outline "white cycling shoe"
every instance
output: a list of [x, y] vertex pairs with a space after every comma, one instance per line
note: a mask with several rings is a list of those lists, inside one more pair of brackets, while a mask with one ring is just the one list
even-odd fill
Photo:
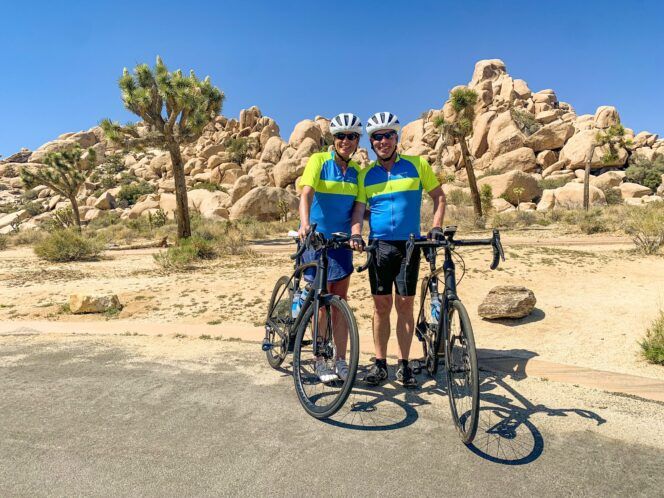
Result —
[[336, 361], [335, 370], [337, 375], [342, 381], [346, 381], [348, 377], [349, 371], [348, 365], [346, 361], [343, 359], [339, 359]]
[[325, 359], [317, 359], [315, 367], [315, 372], [321, 382], [326, 383], [331, 382], [338, 379], [337, 375], [332, 368], [329, 367]]

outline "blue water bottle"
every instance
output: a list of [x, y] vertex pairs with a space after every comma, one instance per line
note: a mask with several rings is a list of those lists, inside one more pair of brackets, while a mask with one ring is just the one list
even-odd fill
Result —
[[437, 325], [440, 319], [441, 303], [439, 298], [432, 298], [431, 303], [431, 311], [432, 323], [433, 325]]

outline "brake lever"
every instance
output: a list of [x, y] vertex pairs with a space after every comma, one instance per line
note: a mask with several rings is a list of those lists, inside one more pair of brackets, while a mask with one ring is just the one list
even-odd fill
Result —
[[375, 244], [370, 244], [372, 245], [365, 246], [363, 250], [367, 253], [367, 257], [366, 262], [362, 265], [356, 267], [356, 271], [359, 273], [365, 271], [369, 266], [369, 265], [373, 263], [374, 258]]
[[493, 229], [493, 236], [491, 245], [493, 250], [493, 259], [489, 269], [494, 270], [499, 266], [500, 258], [504, 263], [505, 259], [504, 253], [500, 239], [500, 235], [498, 229]]

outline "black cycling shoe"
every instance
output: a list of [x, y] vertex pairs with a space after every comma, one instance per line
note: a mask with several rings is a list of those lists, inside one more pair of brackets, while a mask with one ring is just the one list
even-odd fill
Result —
[[380, 366], [374, 363], [370, 368], [365, 377], [365, 382], [371, 385], [377, 386], [382, 382], [387, 379], [388, 375], [387, 369]]
[[396, 374], [397, 380], [402, 383], [403, 387], [411, 389], [418, 387], [418, 382], [416, 378], [413, 373], [412, 368], [409, 366], [404, 367], [400, 366]]

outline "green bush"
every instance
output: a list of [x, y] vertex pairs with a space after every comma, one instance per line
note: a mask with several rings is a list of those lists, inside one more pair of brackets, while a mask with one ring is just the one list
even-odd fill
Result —
[[664, 157], [660, 156], [653, 161], [638, 157], [633, 164], [628, 167], [625, 173], [625, 177], [628, 182], [638, 183], [639, 184], [647, 187], [654, 191], [656, 191], [661, 182], [661, 178], [664, 173]]
[[7, 249], [8, 245], [8, 237], [4, 235], [0, 234], [0, 251]]
[[636, 206], [629, 209], [625, 221], [625, 230], [631, 237], [640, 252], [647, 255], [657, 253], [659, 249], [664, 243], [664, 207], [663, 203], [652, 203], [645, 206]]
[[618, 187], [606, 187], [601, 189], [605, 196], [606, 201], [608, 205], [619, 205], [623, 204], [622, 195]]
[[155, 192], [155, 186], [144, 180], [138, 182], [122, 186], [118, 194], [118, 204], [122, 207], [133, 206], [142, 195], [150, 194]]
[[653, 321], [650, 327], [647, 331], [646, 336], [640, 344], [642, 349], [642, 354], [649, 362], [661, 365], [664, 365], [664, 310], [660, 309], [658, 317]]
[[51, 233], [35, 245], [34, 251], [37, 256], [51, 262], [63, 262], [92, 260], [96, 259], [102, 250], [102, 244], [98, 240], [85, 237], [72, 228], [67, 230], [57, 230]]
[[22, 230], [16, 234], [12, 238], [13, 244], [17, 246], [28, 245], [34, 245], [42, 240], [46, 237], [46, 233], [41, 230], [32, 229], [28, 230]]
[[216, 191], [220, 191], [227, 192], [226, 188], [214, 183], [201, 181], [197, 181], [191, 188], [191, 190], [198, 189], [204, 189], [212, 192]]
[[246, 158], [248, 153], [249, 146], [248, 139], [240, 137], [242, 138], [235, 138], [231, 139], [227, 142], [225, 151], [229, 154], [229, 158], [231, 162], [238, 164], [242, 164]]
[[579, 229], [586, 234], [591, 234], [604, 232], [608, 231], [607, 223], [602, 217], [601, 209], [598, 208], [588, 212], [584, 212], [581, 216], [578, 222]]
[[153, 256], [156, 262], [163, 268], [167, 270], [181, 270], [189, 268], [195, 261], [214, 259], [219, 254], [211, 241], [206, 240], [199, 236], [193, 235], [192, 237], [181, 240], [174, 246]]
[[487, 184], [483, 184], [480, 189], [480, 199], [482, 210], [482, 212], [486, 218], [486, 216], [493, 208], [492, 199], [493, 201], [493, 196], [492, 189], [491, 185]]
[[549, 189], [555, 189], [563, 186], [569, 182], [569, 179], [551, 177], [545, 178], [538, 181], [538, 186], [544, 190]]
[[531, 135], [541, 128], [541, 124], [537, 122], [534, 115], [528, 111], [512, 108], [511, 111], [511, 115], [513, 120], [519, 129], [528, 136]]
[[456, 206], [467, 206], [472, 204], [471, 198], [469, 194], [460, 188], [451, 190], [446, 197], [447, 203]]

